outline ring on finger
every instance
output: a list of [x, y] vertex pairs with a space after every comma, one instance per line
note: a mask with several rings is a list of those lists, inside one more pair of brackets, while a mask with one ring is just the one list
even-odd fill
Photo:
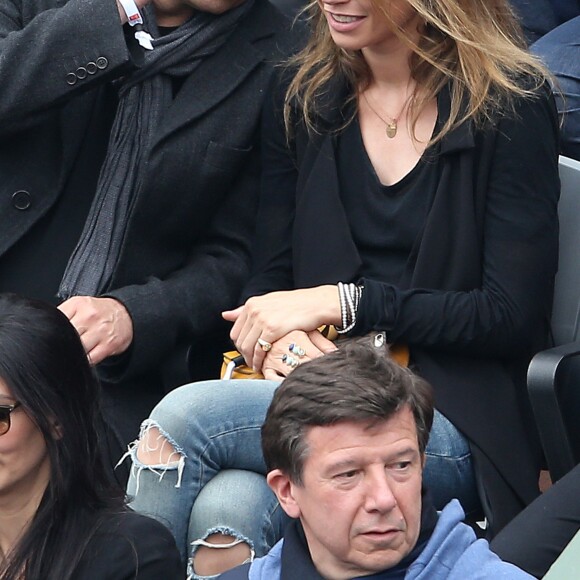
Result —
[[296, 355], [300, 358], [304, 357], [305, 353], [305, 350], [297, 344], [295, 343], [291, 343], [288, 348], [289, 352], [290, 352]]
[[272, 348], [272, 344], [269, 342], [261, 338], [258, 338], [257, 342], [258, 344], [264, 352], [269, 352]]
[[282, 354], [282, 362], [289, 366], [293, 368], [295, 368], [300, 365], [300, 361], [292, 356], [284, 354], [283, 356]]

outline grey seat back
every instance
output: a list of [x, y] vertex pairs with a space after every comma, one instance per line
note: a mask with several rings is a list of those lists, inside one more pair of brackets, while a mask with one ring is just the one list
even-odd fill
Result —
[[552, 327], [555, 346], [535, 354], [528, 368], [528, 392], [552, 481], [556, 481], [580, 462], [580, 162], [561, 156], [559, 164], [561, 183], [561, 195], [558, 207], [560, 223], [559, 269], [556, 278], [553, 306]]
[[552, 329], [555, 345], [560, 345], [580, 340], [580, 162], [566, 157], [560, 157], [559, 164], [559, 170], [561, 182], [561, 195], [558, 208], [560, 225], [559, 250], [559, 267], [555, 282], [555, 288], [552, 318]]

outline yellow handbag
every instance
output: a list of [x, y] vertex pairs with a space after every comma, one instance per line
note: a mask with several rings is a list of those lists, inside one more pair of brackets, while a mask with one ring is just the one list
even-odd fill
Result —
[[236, 350], [223, 352], [223, 361], [221, 369], [220, 376], [223, 379], [264, 379], [263, 374], [255, 371], [246, 365], [243, 356]]

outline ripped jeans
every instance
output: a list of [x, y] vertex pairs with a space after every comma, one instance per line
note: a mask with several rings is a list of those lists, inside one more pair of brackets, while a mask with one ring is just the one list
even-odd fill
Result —
[[[260, 429], [275, 389], [280, 383], [262, 380], [216, 381], [194, 383], [178, 388], [165, 396], [142, 425], [141, 438], [154, 426], [162, 435], [149, 445], [170, 445], [171, 455], [167, 464], [145, 464], [138, 459], [135, 445], [130, 452], [133, 463], [127, 491], [132, 499], [130, 505], [136, 511], [150, 515], [167, 525], [174, 535], [184, 561], [188, 560], [188, 572], [192, 579], [214, 577], [197, 575], [190, 559], [195, 560], [195, 552], [208, 536], [218, 533], [246, 542], [257, 556], [263, 556], [280, 538], [287, 518], [265, 481], [266, 469], [261, 452]], [[436, 412], [428, 446], [424, 479], [432, 494], [436, 508], [440, 509], [453, 497], [459, 498], [467, 513], [478, 510], [479, 505], [469, 446], [466, 440], [444, 416]]]

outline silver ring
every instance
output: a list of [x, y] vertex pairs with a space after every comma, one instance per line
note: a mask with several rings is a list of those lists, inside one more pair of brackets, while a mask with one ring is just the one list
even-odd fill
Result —
[[269, 342], [261, 338], [258, 338], [257, 342], [260, 346], [263, 351], [265, 352], [269, 352], [272, 348], [272, 344]]
[[282, 362], [291, 367], [291, 368], [295, 368], [300, 365], [300, 361], [290, 355], [283, 354], [282, 358]]
[[296, 355], [300, 358], [304, 357], [305, 355], [305, 350], [297, 344], [295, 343], [291, 343], [288, 348], [289, 352], [290, 352]]

